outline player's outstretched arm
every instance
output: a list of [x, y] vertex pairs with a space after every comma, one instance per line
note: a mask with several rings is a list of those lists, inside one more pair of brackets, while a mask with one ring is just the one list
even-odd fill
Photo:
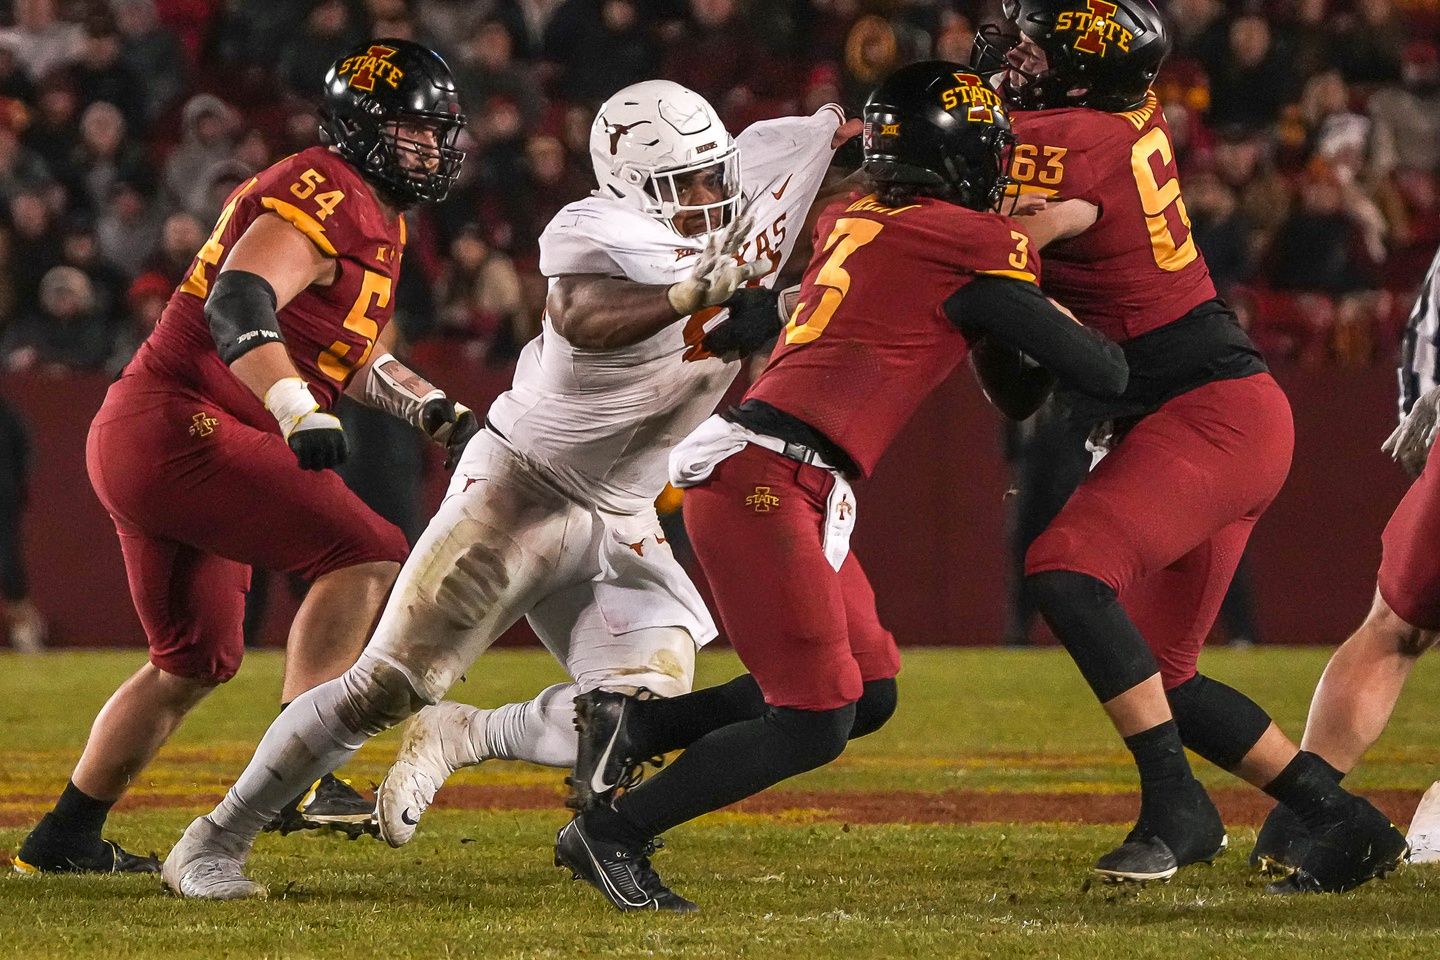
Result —
[[332, 282], [336, 266], [294, 227], [272, 213], [257, 218], [238, 239], [209, 290], [204, 312], [221, 358], [240, 381], [265, 402], [303, 469], [321, 470], [341, 464], [349, 452], [338, 418], [319, 411], [319, 407], [291, 360], [279, 326], [277, 312], [310, 284]]
[[1017, 211], [1015, 216], [1031, 239], [1032, 246], [1038, 250], [1057, 240], [1067, 239], [1078, 235], [1088, 229], [1098, 219], [1099, 207], [1080, 198], [1055, 202], [1048, 202], [1033, 212], [1024, 213]]
[[466, 445], [480, 429], [479, 420], [470, 408], [447, 397], [444, 392], [390, 353], [395, 343], [395, 324], [390, 324], [380, 335], [374, 355], [358, 370], [346, 389], [347, 395], [368, 406], [388, 413], [409, 424], [446, 449], [446, 469], [456, 466]]
[[976, 278], [952, 295], [943, 306], [947, 316], [972, 341], [990, 339], [1027, 355], [1066, 385], [1098, 397], [1119, 397], [1128, 383], [1128, 367], [1120, 347], [1100, 334], [1090, 330], [1066, 316], [1031, 283], [1007, 277], [985, 275]]

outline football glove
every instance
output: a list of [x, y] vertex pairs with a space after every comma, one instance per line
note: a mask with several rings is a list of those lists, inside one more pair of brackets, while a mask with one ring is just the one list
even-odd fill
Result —
[[453, 469], [458, 462], [468, 442], [479, 432], [481, 425], [477, 417], [469, 408], [442, 395], [431, 399], [422, 406], [419, 417], [422, 431], [432, 440], [446, 448], [445, 469]]
[[703, 308], [723, 304], [745, 283], [762, 275], [770, 268], [767, 260], [741, 264], [734, 258], [748, 238], [753, 227], [753, 219], [748, 204], [737, 212], [728, 227], [711, 235], [705, 242], [690, 278], [671, 285], [666, 292], [670, 304], [679, 316], [687, 316]]
[[1426, 392], [1417, 399], [1410, 411], [1382, 445], [1382, 450], [1398, 462], [1413, 477], [1417, 477], [1423, 469], [1440, 426], [1440, 386]]
[[747, 357], [776, 337], [785, 323], [781, 295], [773, 290], [758, 287], [737, 290], [725, 305], [728, 309], [728, 316], [704, 335], [700, 344], [705, 350], [726, 361]]
[[304, 380], [298, 377], [287, 377], [276, 381], [265, 394], [264, 404], [275, 418], [287, 443], [303, 469], [316, 471], [335, 467], [343, 463], [348, 455], [348, 444], [340, 422], [335, 416], [321, 411]]

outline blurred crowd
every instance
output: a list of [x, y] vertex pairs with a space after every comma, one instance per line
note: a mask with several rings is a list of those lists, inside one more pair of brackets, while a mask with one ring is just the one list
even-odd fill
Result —
[[[591, 189], [586, 137], [595, 105], [621, 85], [662, 74], [710, 98], [734, 132], [758, 118], [813, 110], [831, 99], [857, 110], [870, 86], [895, 64], [930, 56], [965, 61], [976, 26], [996, 17], [998, 3], [969, 0], [0, 0], [0, 360], [7, 369], [118, 369], [149, 329], [232, 188], [269, 161], [316, 142], [313, 105], [326, 65], [366, 35], [408, 37], [436, 46], [453, 65], [470, 120], [464, 180], [449, 202], [414, 216], [408, 276], [399, 295], [401, 327], [410, 339], [447, 338], [478, 363], [506, 361], [536, 332], [545, 286], [536, 271], [538, 234], [557, 209]], [[1440, 0], [1172, 0], [1177, 48], [1157, 85], [1176, 137], [1190, 220], [1218, 283], [1240, 308], [1273, 360], [1355, 363], [1388, 358], [1411, 293], [1440, 238], [1436, 175], [1440, 146]]]

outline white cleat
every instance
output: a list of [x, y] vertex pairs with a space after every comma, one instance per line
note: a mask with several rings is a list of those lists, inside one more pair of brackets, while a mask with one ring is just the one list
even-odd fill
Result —
[[1423, 795], [1410, 824], [1407, 840], [1411, 848], [1409, 862], [1413, 864], [1440, 862], [1440, 781], [1436, 781]]
[[266, 887], [247, 878], [243, 871], [249, 845], [240, 837], [214, 824], [208, 817], [202, 816], [193, 821], [162, 864], [161, 879], [170, 891], [184, 898], [217, 900], [264, 899], [267, 895]]
[[399, 847], [413, 839], [419, 821], [446, 780], [455, 770], [480, 762], [485, 758], [473, 759], [468, 728], [475, 722], [483, 723], [490, 711], [443, 700], [418, 712], [407, 725], [399, 751], [377, 792], [376, 817], [380, 837], [392, 847]]

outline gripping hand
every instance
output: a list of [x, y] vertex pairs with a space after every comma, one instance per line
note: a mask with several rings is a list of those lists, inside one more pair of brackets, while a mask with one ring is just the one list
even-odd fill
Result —
[[446, 397], [440, 396], [427, 401], [421, 409], [420, 416], [421, 429], [433, 441], [443, 446], [447, 454], [445, 464], [446, 469], [453, 469], [458, 462], [467, 444], [480, 431], [480, 421], [469, 408]]
[[348, 446], [340, 421], [333, 415], [322, 412], [304, 381], [298, 377], [286, 377], [275, 382], [266, 393], [263, 403], [275, 418], [287, 443], [303, 469], [316, 471], [335, 467], [343, 463], [348, 455]]

